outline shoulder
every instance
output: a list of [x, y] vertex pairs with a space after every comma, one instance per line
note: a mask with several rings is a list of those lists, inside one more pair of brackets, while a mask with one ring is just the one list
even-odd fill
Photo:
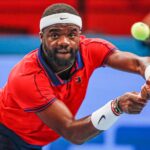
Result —
[[[42, 107], [51, 102], [55, 97], [55, 95], [52, 87], [48, 79], [43, 70], [31, 71], [27, 69], [25, 70], [24, 68], [24, 71], [18, 72], [15, 70], [10, 76], [7, 85], [9, 87], [9, 91], [14, 98], [17, 103], [26, 111], [35, 111], [39, 109], [35, 109], [34, 108], [36, 107], [40, 109]], [[16, 74], [18, 75], [15, 75]]]
[[106, 40], [99, 38], [88, 38], [84, 36], [81, 36], [80, 39], [80, 43], [81, 47], [84, 46], [88, 47], [87, 48], [89, 47], [92, 48], [90, 47], [94, 48], [98, 46], [99, 47], [104, 48], [102, 47], [106, 48], [111, 49], [109, 50], [116, 49], [117, 49], [116, 46], [115, 46], [110, 42]]
[[44, 77], [44, 71], [42, 71], [42, 69], [39, 65], [37, 59], [37, 50], [35, 50], [31, 52], [24, 56], [13, 68], [10, 73], [8, 83], [13, 87], [15, 86], [21, 88], [22, 86], [24, 90], [25, 88], [23, 87], [26, 87], [27, 90], [30, 84], [30, 88], [34, 83], [35, 85], [35, 79], [40, 76], [43, 75]]
[[95, 68], [96, 68], [103, 65], [105, 62], [107, 58], [113, 51], [117, 49], [114, 45], [107, 41], [102, 39], [96, 38], [91, 38], [81, 37], [80, 42], [80, 50], [83, 60], [83, 62], [89, 63], [91, 67], [92, 65], [94, 69]]
[[24, 56], [13, 68], [10, 74], [10, 75], [12, 74], [16, 74], [16, 76], [20, 75], [24, 76], [30, 74], [31, 74], [40, 70], [41, 70], [41, 69], [38, 64], [37, 57], [37, 50], [38, 49], [34, 50]]

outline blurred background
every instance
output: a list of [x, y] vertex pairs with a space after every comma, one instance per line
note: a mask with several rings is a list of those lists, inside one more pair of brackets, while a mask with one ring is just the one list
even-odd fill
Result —
[[[130, 35], [130, 29], [132, 24], [139, 21], [143, 21], [150, 25], [150, 0], [83, 0], [25, 0], [1, 0], [0, 3], [0, 88], [7, 82], [7, 78], [12, 67], [26, 54], [39, 46], [40, 42], [38, 35], [39, 29], [39, 21], [44, 10], [48, 5], [61, 2], [69, 4], [76, 8], [80, 13], [83, 19], [83, 34], [89, 37], [96, 37], [105, 39], [111, 42], [123, 51], [129, 51], [141, 56], [150, 56], [150, 47], [144, 43], [134, 40]], [[110, 129], [102, 134], [80, 146], [74, 145], [62, 138], [61, 138], [55, 142], [44, 147], [43, 150], [97, 150], [101, 149], [110, 150], [150, 150], [150, 117], [149, 119], [150, 111], [150, 105], [148, 104], [140, 115], [122, 115], [117, 123]], [[90, 114], [110, 100], [128, 91], [139, 91], [144, 81], [140, 76], [127, 73], [110, 69], [111, 68], [103, 67], [105, 68], [98, 69], [94, 72], [90, 81], [87, 93], [84, 101], [76, 117], [79, 118]]]

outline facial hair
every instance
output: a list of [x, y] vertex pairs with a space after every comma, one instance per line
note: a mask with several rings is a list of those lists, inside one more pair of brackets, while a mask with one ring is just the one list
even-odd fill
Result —
[[[55, 64], [55, 66], [64, 67], [66, 67], [73, 64], [75, 60], [76, 54], [78, 50], [79, 49], [67, 48], [63, 47], [59, 47], [51, 49], [46, 47], [46, 45], [43, 45], [44, 50], [46, 54], [47, 61], [51, 64]], [[58, 57], [57, 54], [62, 51], [65, 51], [66, 53], [70, 53], [70, 57], [67, 59]]]

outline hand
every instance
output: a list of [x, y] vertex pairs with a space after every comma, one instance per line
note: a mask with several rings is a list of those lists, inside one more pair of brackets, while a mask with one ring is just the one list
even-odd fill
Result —
[[140, 96], [145, 99], [150, 99], [150, 84], [148, 82], [150, 81], [147, 81], [141, 88]]
[[146, 104], [147, 103], [147, 99], [144, 98], [140, 96], [140, 94], [136, 92], [128, 92], [123, 95], [119, 97], [118, 98], [118, 105], [121, 110], [126, 113], [131, 114], [139, 114], [142, 110]]

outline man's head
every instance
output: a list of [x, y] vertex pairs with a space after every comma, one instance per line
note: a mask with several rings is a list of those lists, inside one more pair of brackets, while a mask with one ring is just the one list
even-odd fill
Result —
[[74, 8], [69, 5], [60, 3], [49, 6], [48, 8], [45, 9], [45, 10], [40, 21], [40, 35], [44, 53], [48, 62], [55, 66], [65, 67], [73, 63], [75, 59], [76, 52], [78, 51], [80, 34], [82, 26], [82, 21], [78, 13]]

